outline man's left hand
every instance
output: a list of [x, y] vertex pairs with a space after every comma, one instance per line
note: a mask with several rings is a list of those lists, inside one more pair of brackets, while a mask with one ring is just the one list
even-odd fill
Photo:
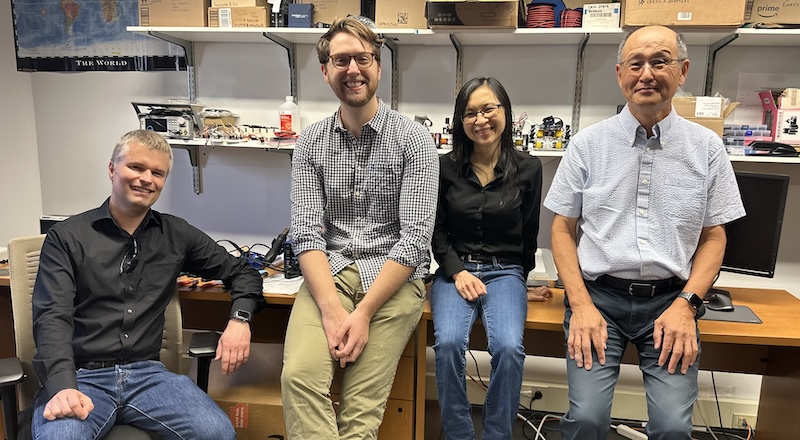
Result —
[[696, 361], [699, 351], [697, 339], [697, 325], [693, 311], [686, 301], [682, 300], [675, 302], [656, 319], [654, 325], [654, 348], [661, 351], [658, 361], [658, 365], [663, 367], [669, 359], [668, 370], [670, 374], [674, 374], [680, 361], [680, 370], [682, 374], [686, 374], [692, 364]]
[[340, 367], [344, 368], [347, 363], [351, 363], [356, 361], [362, 352], [368, 341], [370, 317], [365, 314], [357, 307], [353, 312], [349, 314], [338, 330], [334, 342], [337, 343], [334, 357], [339, 361]]
[[237, 370], [247, 361], [249, 357], [251, 334], [250, 324], [236, 319], [230, 319], [227, 326], [220, 339], [217, 347], [215, 360], [221, 360], [221, 367], [222, 373], [228, 375], [233, 373]]

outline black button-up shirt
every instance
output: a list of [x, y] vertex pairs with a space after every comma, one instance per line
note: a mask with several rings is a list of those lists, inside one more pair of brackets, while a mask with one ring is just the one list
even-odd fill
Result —
[[542, 180], [542, 165], [538, 158], [517, 151], [520, 159], [516, 176], [511, 176], [510, 182], [518, 181], [520, 195], [501, 204], [504, 186], [503, 180], [504, 170], [499, 166], [495, 167], [495, 179], [483, 187], [468, 162], [458, 163], [452, 159], [452, 152], [440, 158], [440, 178], [438, 207], [432, 246], [434, 257], [448, 278], [465, 269], [459, 256], [477, 254], [518, 261], [521, 265], [525, 276], [534, 268], [539, 222]]
[[[64, 388], [77, 388], [75, 363], [92, 361], [117, 361], [124, 362], [158, 359], [162, 341], [165, 308], [175, 292], [176, 278], [183, 271], [209, 278], [222, 280], [230, 290], [234, 308], [255, 312], [265, 305], [260, 274], [243, 260], [231, 255], [204, 233], [180, 218], [150, 210], [132, 236], [113, 222], [107, 200], [102, 206], [70, 218], [50, 228], [41, 251], [39, 270], [33, 293], [33, 332], [37, 350], [33, 364], [49, 398]], [[132, 244], [135, 237], [138, 247], [137, 262], [127, 265], [122, 263], [124, 258], [133, 259]]]

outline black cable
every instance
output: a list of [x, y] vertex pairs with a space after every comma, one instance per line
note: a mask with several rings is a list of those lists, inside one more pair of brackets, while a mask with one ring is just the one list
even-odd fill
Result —
[[711, 371], [712, 387], [714, 391], [714, 395], [716, 403], [718, 413], [718, 417], [720, 425], [721, 434], [724, 435], [726, 439], [730, 439], [727, 434], [723, 425], [721, 417], [721, 411], [716, 386], [715, 380], [714, 371]]

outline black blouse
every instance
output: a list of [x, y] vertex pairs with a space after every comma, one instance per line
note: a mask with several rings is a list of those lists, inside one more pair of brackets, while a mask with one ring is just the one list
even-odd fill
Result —
[[[517, 175], [511, 177], [510, 181], [503, 183], [504, 170], [499, 166], [495, 167], [495, 179], [483, 187], [468, 162], [456, 163], [451, 152], [440, 158], [440, 179], [438, 207], [432, 245], [434, 257], [448, 278], [464, 269], [460, 255], [477, 254], [517, 261], [521, 264], [525, 277], [534, 268], [541, 202], [542, 166], [538, 158], [525, 153], [514, 151], [519, 157]], [[513, 184], [515, 179], [519, 188], [519, 193], [503, 203], [504, 185]]]

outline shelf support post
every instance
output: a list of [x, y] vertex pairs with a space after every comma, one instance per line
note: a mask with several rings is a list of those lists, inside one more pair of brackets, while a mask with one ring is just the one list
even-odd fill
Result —
[[298, 91], [297, 69], [296, 52], [296, 44], [274, 34], [269, 32], [263, 32], [263, 36], [273, 42], [283, 47], [287, 51], [290, 73], [290, 93], [294, 98], [299, 100]]
[[455, 84], [455, 89], [454, 98], [458, 96], [458, 92], [459, 92], [463, 84], [463, 46], [459, 39], [454, 33], [450, 33], [449, 37], [456, 51], [456, 61]]
[[391, 108], [398, 111], [399, 89], [399, 81], [398, 60], [399, 56], [398, 54], [399, 48], [396, 42], [391, 37], [383, 36], [386, 47], [390, 50], [391, 54]]
[[704, 96], [711, 96], [713, 82], [715, 63], [717, 52], [738, 38], [738, 34], [734, 32], [728, 36], [710, 45], [708, 49], [707, 65], [706, 69], [704, 91]]
[[172, 148], [182, 149], [187, 151], [189, 155], [190, 163], [192, 167], [193, 181], [193, 189], [196, 194], [200, 194], [202, 191], [202, 179], [201, 170], [199, 162], [199, 146], [195, 145], [179, 145], [171, 144]]
[[187, 75], [188, 99], [191, 101], [195, 101], [196, 97], [196, 81], [194, 67], [194, 43], [186, 40], [155, 31], [149, 30], [147, 34], [153, 37], [179, 46], [183, 48], [186, 57]]
[[585, 49], [591, 34], [586, 33], [578, 44], [578, 51], [576, 65], [576, 72], [572, 110], [572, 125], [571, 130], [573, 134], [579, 130], [580, 120], [583, 78], [584, 74], [584, 65]]

